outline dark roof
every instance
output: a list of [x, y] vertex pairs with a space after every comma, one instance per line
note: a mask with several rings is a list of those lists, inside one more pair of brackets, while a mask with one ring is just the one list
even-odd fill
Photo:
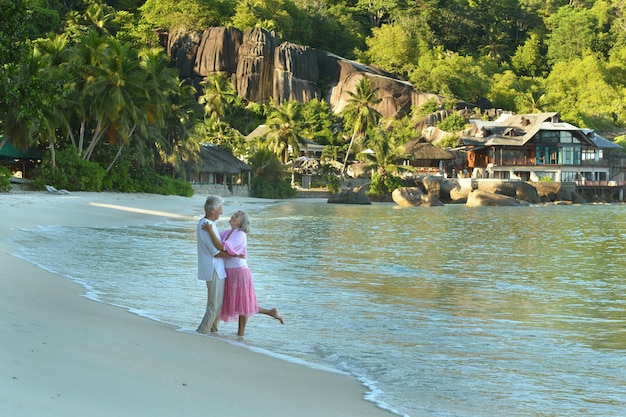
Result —
[[583, 128], [583, 132], [589, 137], [590, 137], [593, 142], [598, 148], [607, 149], [623, 149], [623, 147], [601, 136], [592, 130]]
[[[29, 148], [25, 150], [21, 149], [17, 149], [7, 140], [0, 150], [0, 157], [15, 158], [21, 158], [34, 159], [42, 157], [42, 152], [35, 148]], [[0, 142], [3, 142], [3, 138], [0, 134]]]
[[521, 114], [517, 115], [507, 114], [500, 116], [496, 121], [483, 121], [479, 119], [471, 120], [476, 129], [475, 134], [469, 137], [462, 137], [461, 142], [467, 145], [474, 143], [479, 143], [486, 146], [523, 146], [534, 137], [539, 131], [568, 131], [582, 143], [591, 146], [596, 146], [594, 142], [580, 129], [568, 123], [562, 122], [558, 113], [541, 113], [537, 114]]
[[411, 155], [412, 159], [421, 160], [443, 160], [454, 159], [454, 156], [445, 150], [435, 146], [428, 142], [424, 142], [420, 138], [416, 139], [412, 139], [404, 145], [406, 151]]
[[237, 174], [241, 172], [248, 172], [252, 171], [252, 168], [237, 158], [230, 152], [211, 143], [201, 143], [200, 155], [200, 159], [197, 164], [197, 171], [201, 172], [222, 173]]

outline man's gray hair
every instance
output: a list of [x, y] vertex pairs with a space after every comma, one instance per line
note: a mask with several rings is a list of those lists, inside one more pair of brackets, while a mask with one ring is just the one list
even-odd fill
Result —
[[224, 200], [219, 196], [213, 195], [209, 195], [206, 200], [204, 206], [205, 213], [209, 213], [211, 209], [217, 210], [219, 207], [224, 205]]

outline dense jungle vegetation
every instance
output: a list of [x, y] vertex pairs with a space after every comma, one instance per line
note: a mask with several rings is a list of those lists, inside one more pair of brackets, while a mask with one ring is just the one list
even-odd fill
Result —
[[[588, 127], [612, 138], [620, 134], [626, 122], [626, 0], [138, 0], [0, 0], [0, 133], [17, 148], [39, 147], [49, 152], [39, 175], [42, 181], [70, 189], [112, 189], [135, 192], [156, 181], [144, 180], [149, 172], [157, 178], [181, 178], [183, 162], [196, 159], [199, 142], [212, 141], [253, 162], [256, 175], [272, 177], [280, 164], [268, 163], [271, 157], [286, 163], [288, 144], [296, 149], [302, 137], [328, 145], [325, 156], [342, 164], [350, 157], [369, 158], [377, 170], [382, 194], [397, 168], [393, 162], [402, 154], [401, 145], [416, 135], [412, 127], [421, 116], [438, 108], [434, 102], [426, 105], [400, 120], [383, 121], [373, 108], [376, 93], [366, 81], [360, 84], [343, 114], [333, 114], [324, 101], [260, 105], [245, 103], [234, 91], [228, 80], [218, 74], [205, 79], [200, 92], [181, 82], [158, 43], [157, 32], [181, 28], [200, 30], [210, 26], [259, 27], [274, 31], [281, 39], [317, 48], [381, 68], [411, 82], [416, 90], [447, 96], [446, 104], [460, 99], [472, 103], [486, 99], [496, 108], [521, 112], [557, 111], [563, 120], [581, 127]], [[245, 143], [243, 137], [261, 123], [267, 124], [271, 131], [266, 142]], [[462, 128], [464, 120], [447, 121], [446, 131]], [[86, 169], [89, 184], [71, 179]], [[376, 154], [358, 154], [364, 148], [374, 149]], [[163, 187], [171, 190], [185, 186], [174, 183]]]

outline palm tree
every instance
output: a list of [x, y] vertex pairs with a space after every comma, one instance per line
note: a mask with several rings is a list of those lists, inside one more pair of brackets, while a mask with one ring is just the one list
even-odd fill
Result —
[[299, 144], [303, 143], [303, 139], [298, 133], [301, 121], [301, 114], [302, 104], [296, 101], [291, 101], [283, 103], [271, 113], [267, 121], [267, 126], [269, 130], [267, 137], [268, 140], [267, 144], [275, 153], [284, 164], [289, 160], [289, 147], [291, 147], [293, 153], [297, 155], [299, 152]]
[[546, 93], [541, 91], [535, 91], [533, 92], [529, 92], [521, 93], [515, 98], [515, 102], [517, 109], [519, 113], [539, 113], [543, 112], [545, 108], [551, 104], [547, 100]]
[[215, 73], [208, 76], [200, 83], [203, 87], [204, 91], [203, 95], [199, 97], [199, 103], [204, 105], [205, 112], [205, 116], [220, 121], [224, 116], [228, 105], [234, 101], [236, 94], [234, 88], [224, 73]]
[[[20, 68], [21, 77], [32, 80], [33, 88], [23, 92], [21, 99], [25, 105], [11, 110], [3, 117], [3, 128], [6, 138], [1, 142], [2, 146], [8, 137], [14, 147], [25, 149], [40, 144], [46, 144], [51, 152], [52, 169], [55, 169], [55, 146], [58, 131], [67, 128], [67, 122], [63, 111], [65, 96], [63, 87], [65, 73], [57, 66], [51, 64], [50, 56], [43, 54], [35, 48]], [[35, 112], [22, 111], [29, 108]]]
[[370, 81], [367, 77], [362, 77], [356, 85], [356, 92], [347, 92], [350, 96], [348, 103], [343, 111], [344, 116], [348, 122], [352, 122], [353, 130], [348, 149], [346, 153], [341, 173], [342, 178], [344, 176], [346, 167], [350, 152], [356, 138], [364, 138], [368, 130], [377, 124], [382, 115], [373, 107], [382, 100], [376, 96], [378, 88], [372, 89]]
[[180, 172], [184, 166], [184, 162], [196, 162], [199, 158], [199, 151], [200, 147], [199, 142], [190, 135], [191, 126], [196, 120], [196, 112], [199, 106], [195, 100], [195, 88], [179, 80], [175, 88], [166, 93], [169, 106], [169, 111], [166, 112], [164, 121], [165, 127], [164, 137], [163, 141], [157, 144], [157, 149], [162, 162], [170, 163], [176, 172]]
[[96, 128], [93, 136], [83, 156], [84, 160], [89, 160], [96, 146], [105, 133], [110, 143], [128, 144], [132, 134], [138, 129], [144, 134], [148, 118], [147, 109], [154, 98], [150, 96], [145, 84], [146, 72], [141, 66], [138, 57], [133, 51], [130, 44], [123, 44], [112, 38], [108, 40], [108, 47], [100, 53], [97, 64], [90, 67], [93, 77], [88, 82], [82, 96], [83, 103], [96, 122]]
[[391, 173], [398, 173], [401, 169], [408, 170], [413, 170], [412, 166], [397, 165], [398, 162], [408, 158], [408, 153], [403, 144], [400, 144], [396, 136], [384, 129], [378, 128], [373, 133], [370, 140], [367, 143], [368, 148], [374, 152], [363, 152], [359, 153], [359, 158], [368, 162], [373, 169], [377, 169], [378, 173], [383, 180]]
[[[70, 130], [70, 134], [72, 141], [75, 145], [79, 156], [83, 156], [84, 149], [85, 137], [88, 132], [93, 132], [94, 136], [101, 134], [102, 129], [96, 124], [92, 124], [94, 119], [90, 99], [84, 94], [88, 84], [95, 75], [94, 68], [99, 64], [99, 57], [108, 47], [108, 37], [98, 35], [95, 31], [90, 31], [86, 35], [81, 37], [80, 42], [69, 49], [67, 61], [65, 65], [73, 80], [69, 87], [73, 95], [68, 99], [71, 103], [71, 112], [73, 120], [78, 124], [77, 133]], [[77, 139], [74, 138], [74, 132], [78, 135]]]

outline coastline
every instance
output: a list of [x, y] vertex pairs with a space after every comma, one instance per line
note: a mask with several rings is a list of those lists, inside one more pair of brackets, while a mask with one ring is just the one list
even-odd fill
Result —
[[[68, 279], [47, 272], [10, 254], [12, 249], [6, 240], [12, 229], [51, 225], [99, 226], [103, 227], [153, 223], [156, 218], [189, 218], [201, 215], [205, 195], [197, 195], [191, 198], [142, 194], [92, 193], [51, 194], [42, 192], [0, 194], [0, 205], [3, 216], [0, 222], [0, 263], [4, 266], [0, 280], [0, 399], [5, 415], [36, 416], [79, 415], [102, 416], [120, 415], [155, 416], [222, 414], [242, 416], [255, 415], [296, 416], [388, 416], [392, 414], [363, 399], [367, 390], [354, 378], [348, 375], [320, 370], [250, 351], [214, 337], [176, 331], [175, 327], [137, 316], [123, 309], [85, 299], [84, 288]], [[224, 216], [237, 209], [258, 210], [277, 201], [248, 198], [225, 198]]]

